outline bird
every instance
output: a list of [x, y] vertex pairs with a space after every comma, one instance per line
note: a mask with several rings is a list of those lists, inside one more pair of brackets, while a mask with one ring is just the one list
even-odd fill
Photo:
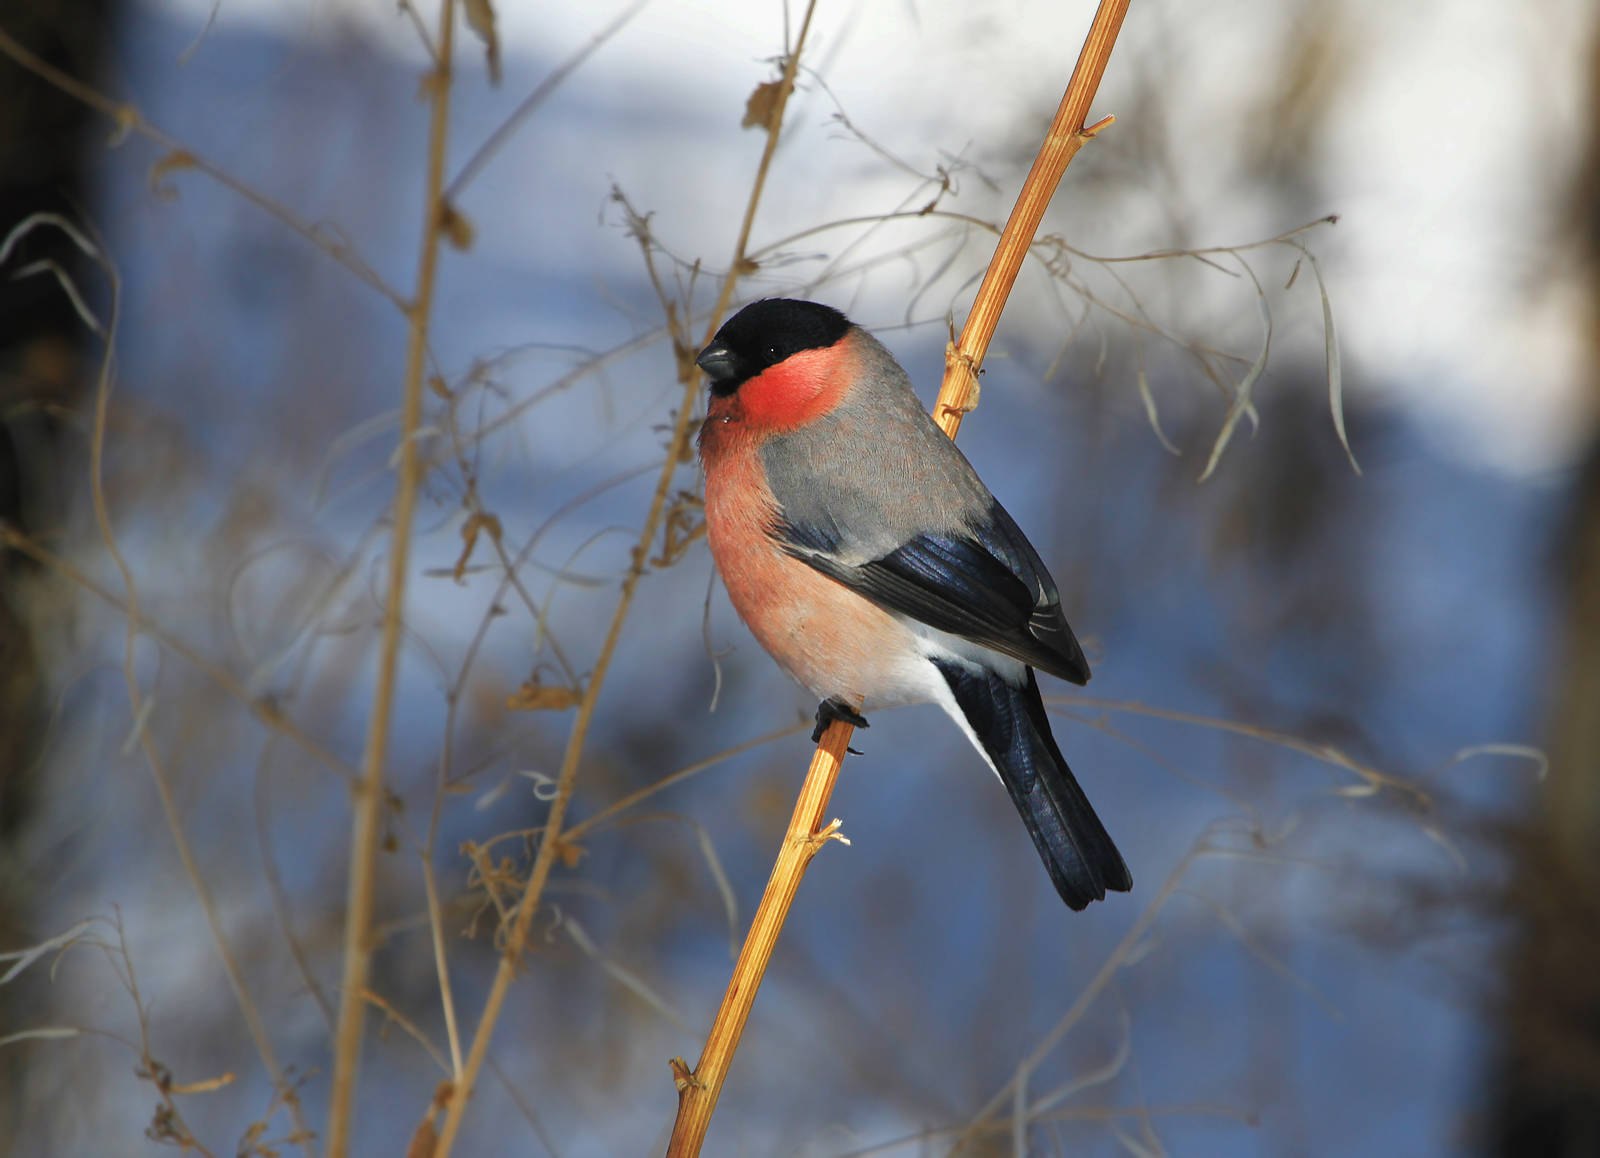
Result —
[[1132, 885], [1132, 876], [1055, 742], [1034, 669], [1083, 686], [1090, 677], [1088, 662], [1063, 613], [1058, 589], [1034, 547], [918, 399], [908, 374], [876, 338], [829, 305], [784, 297], [752, 301], [725, 322], [695, 359], [708, 378], [710, 400], [696, 441], [704, 475], [705, 528], [713, 559], [739, 618], [778, 665], [819, 700], [814, 743], [834, 719], [865, 728], [867, 710], [933, 701], [954, 720], [1007, 789], [1062, 900], [1074, 911]]

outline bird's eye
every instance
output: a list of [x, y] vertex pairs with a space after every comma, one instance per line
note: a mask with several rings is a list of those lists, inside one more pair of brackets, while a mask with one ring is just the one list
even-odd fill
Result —
[[779, 348], [775, 345], [769, 345], [766, 349], [766, 355], [774, 364], [779, 358]]

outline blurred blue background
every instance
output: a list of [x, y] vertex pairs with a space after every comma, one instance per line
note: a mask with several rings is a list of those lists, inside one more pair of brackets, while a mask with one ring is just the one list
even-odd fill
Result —
[[[1236, 3], [1134, 5], [1094, 110], [1119, 120], [1074, 161], [1000, 329], [960, 445], [1050, 563], [1096, 673], [1087, 690], [1048, 686], [1061, 744], [1134, 871], [1136, 890], [1074, 915], [1060, 905], [1003, 791], [934, 708], [882, 712], [858, 738], [831, 807], [853, 843], [826, 849], [810, 868], [720, 1104], [707, 1154], [949, 1154], [1026, 1154], [1425, 1155], [1495, 1147], [1520, 852], [1569, 646], [1569, 542], [1586, 511], [1580, 468], [1593, 429], [1592, 292], [1572, 210], [1592, 123], [1593, 13], [1577, 1], [1540, 3], [1536, 22], [1492, 4]], [[91, 195], [78, 209], [121, 278], [105, 473], [112, 517], [149, 628], [134, 645], [143, 717], [250, 990], [315, 1129], [326, 1117], [349, 835], [348, 769], [358, 764], [373, 691], [406, 325], [401, 310], [329, 253], [355, 253], [402, 298], [412, 293], [425, 170], [424, 58], [410, 20], [390, 5], [181, 1], [116, 5], [95, 86], [251, 192], [213, 180], [163, 142], [98, 121], [87, 140]], [[396, 1015], [369, 1014], [355, 1152], [402, 1154], [435, 1091], [445, 1036], [420, 861], [437, 869], [455, 1000], [470, 1033], [496, 962], [493, 915], [462, 847], [487, 844], [525, 871], [572, 713], [506, 710], [524, 680], [557, 687], [586, 679], [612, 612], [682, 394], [631, 205], [667, 295], [704, 334], [762, 145], [738, 118], [799, 24], [798, 9], [711, 1], [643, 6], [551, 93], [458, 194], [472, 245], [444, 253], [430, 338], [425, 490], [408, 597], [371, 987]], [[555, 876], [457, 1152], [608, 1155], [660, 1152], [677, 1105], [666, 1059], [697, 1056], [807, 763], [810, 705], [736, 622], [700, 542], [645, 575], [600, 699], [569, 822], [581, 823], [672, 773], [770, 736], [598, 822]], [[16, 948], [95, 916], [119, 921], [126, 953], [76, 950], [13, 984], [0, 1033], [72, 1026], [78, 1037], [12, 1043], [10, 1153], [142, 1153], [156, 1092], [134, 1072], [144, 1050], [183, 1083], [232, 1081], [179, 1099], [187, 1126], [216, 1154], [292, 1129], [250, 1041], [153, 791], [122, 672], [123, 586], [87, 509], [87, 417], [67, 420], [55, 515], [29, 532], [57, 559], [14, 581], [41, 659], [29, 802], [8, 835]], [[965, 6], [821, 4], [751, 243], [758, 263], [737, 296], [808, 295], [841, 307], [891, 345], [932, 403], [950, 317], [958, 324], [1069, 71], [1093, 6], [1015, 2]], [[527, 95], [623, 11], [498, 2], [503, 81], [489, 83], [479, 40], [460, 28], [447, 167], [454, 174]], [[1235, 389], [1271, 337], [1255, 405], [1207, 481], [1198, 481]], [[1330, 419], [1321, 277], [1337, 325], [1353, 472]], [[472, 504], [497, 516], [518, 588], [484, 536], [454, 577]], [[1012, 1097], [971, 1125], [1024, 1072], [1030, 1121], [1014, 1130]], [[106, 318], [108, 279], [87, 268], [84, 296]]]

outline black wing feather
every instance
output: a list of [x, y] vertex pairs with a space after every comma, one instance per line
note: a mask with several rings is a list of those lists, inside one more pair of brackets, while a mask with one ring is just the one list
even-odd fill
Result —
[[1007, 654], [1061, 678], [1083, 685], [1089, 677], [1088, 665], [1062, 613], [1056, 589], [1037, 554], [997, 501], [983, 527], [963, 533], [919, 535], [881, 557], [856, 566], [841, 562], [835, 553], [839, 544], [827, 530], [779, 521], [778, 537], [790, 554], [886, 609]]

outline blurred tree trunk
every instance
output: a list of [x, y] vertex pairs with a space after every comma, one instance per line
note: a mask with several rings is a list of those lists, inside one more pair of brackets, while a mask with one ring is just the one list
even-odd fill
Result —
[[[1578, 483], [1562, 546], [1558, 666], [1553, 674], [1549, 734], [1550, 771], [1537, 812], [1519, 845], [1510, 902], [1519, 927], [1507, 970], [1490, 1148], [1497, 1155], [1560, 1158], [1600, 1154], [1600, 433], [1596, 431]], [[1600, 401], [1600, 31], [1591, 49], [1586, 153], [1574, 192], [1572, 220], [1583, 250], [1590, 308], [1591, 357], [1587, 373], [1591, 394]]]
[[[91, 373], [93, 352], [84, 348], [87, 331], [55, 279], [47, 274], [16, 278], [16, 271], [36, 262], [51, 262], [80, 288], [91, 273], [82, 255], [58, 230], [36, 230], [13, 252], [0, 284], [0, 520], [31, 535], [57, 531], [66, 509], [61, 497], [78, 458], [79, 440], [68, 435], [66, 418], [80, 408]], [[0, 235], [7, 234], [32, 214], [49, 211], [81, 225], [90, 200], [91, 115], [82, 105], [6, 60], [0, 63]], [[30, 567], [20, 556], [0, 552], [0, 842], [12, 832], [26, 811], [25, 775], [38, 742], [40, 682], [28, 618], [22, 600]], [[40, 0], [7, 8], [3, 21], [7, 33], [52, 64], [80, 78], [96, 79], [109, 34], [110, 0]]]
[[[69, 432], [70, 415], [82, 407], [95, 353], [85, 348], [86, 329], [52, 276], [14, 277], [16, 270], [38, 261], [52, 261], [78, 285], [89, 272], [81, 254], [54, 230], [39, 230], [13, 254], [0, 276], [0, 522], [45, 539], [60, 528], [65, 515], [64, 495], [77, 474], [82, 439]], [[29, 895], [15, 849], [30, 811], [31, 781], [50, 714], [35, 633], [30, 592], [42, 589], [45, 579], [23, 557], [0, 550], [0, 948], [12, 949], [34, 938], [28, 907]], [[81, 223], [92, 199], [89, 181], [93, 122], [84, 107], [7, 61], [0, 61], [0, 236], [6, 235], [30, 215], [44, 210]], [[57, 67], [77, 77], [96, 80], [110, 37], [111, 0], [33, 0], [4, 6], [0, 21], [8, 34]], [[0, 1098], [0, 1136], [11, 1137], [25, 1108], [18, 1099], [27, 1051], [6, 1050]], [[10, 1004], [24, 999], [9, 986], [4, 999]], [[16, 1027], [20, 1018], [0, 1016], [4, 1023]]]

